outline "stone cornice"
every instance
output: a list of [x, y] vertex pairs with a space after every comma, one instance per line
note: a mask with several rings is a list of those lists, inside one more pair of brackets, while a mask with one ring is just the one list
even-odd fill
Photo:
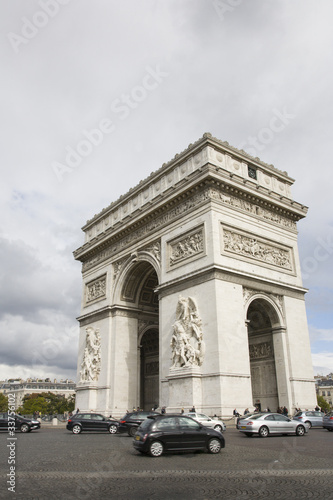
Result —
[[[209, 134], [205, 134], [202, 138], [159, 169], [109, 206], [96, 215], [82, 228], [86, 236], [86, 242], [79, 250], [83, 249], [88, 242], [94, 245], [102, 238], [111, 232], [115, 235], [120, 229], [137, 222], [185, 191], [188, 186], [203, 178], [203, 174], [209, 172], [211, 176], [222, 181], [227, 184], [261, 198], [274, 205], [283, 207], [293, 213], [297, 213], [299, 219], [306, 215], [306, 207], [292, 200], [290, 188], [294, 181], [287, 174], [276, 169], [272, 166], [251, 157], [245, 153], [234, 148], [227, 143], [214, 138]], [[256, 172], [256, 179], [249, 175], [249, 167]]]
[[246, 273], [236, 270], [231, 270], [221, 266], [213, 265], [194, 272], [183, 275], [179, 278], [166, 282], [158, 286], [155, 291], [158, 293], [160, 298], [171, 294], [178, 293], [184, 290], [210, 280], [217, 279], [234, 283], [238, 283], [245, 287], [261, 292], [272, 293], [272, 287], [275, 293], [282, 295], [298, 298], [303, 298], [305, 294], [308, 290], [304, 288], [273, 280], [260, 277], [255, 274]]
[[107, 207], [102, 210], [91, 219], [87, 221], [86, 225], [81, 229], [86, 230], [89, 225], [95, 222], [109, 211], [115, 208], [121, 203], [125, 201], [130, 197], [135, 196], [144, 186], [149, 185], [150, 182], [157, 179], [163, 175], [167, 174], [169, 170], [177, 164], [183, 163], [189, 156], [193, 156], [206, 145], [209, 145], [222, 151], [240, 160], [244, 160], [254, 166], [263, 168], [280, 177], [292, 184], [295, 180], [288, 176], [287, 172], [277, 169], [274, 165], [265, 163], [257, 157], [255, 158], [250, 155], [244, 150], [240, 150], [232, 146], [226, 141], [220, 140], [214, 137], [209, 133], [205, 133], [203, 136], [193, 143], [189, 144], [187, 148], [180, 153], [176, 154], [171, 160], [165, 163], [157, 170], [151, 173], [146, 179], [142, 180], [139, 184], [132, 188], [125, 194], [121, 196]]
[[[207, 162], [204, 167], [197, 170], [181, 182], [176, 193], [175, 190], [151, 203], [144, 211], [140, 211], [97, 235], [74, 252], [74, 257], [83, 262], [93, 258], [97, 254], [107, 250], [109, 258], [119, 250], [117, 243], [122, 242], [120, 246], [125, 246], [124, 241], [128, 245], [134, 242], [136, 233], [138, 240], [153, 233], [158, 229], [170, 223], [186, 212], [191, 211], [208, 202], [214, 201], [224, 204], [228, 204], [228, 197], [232, 196], [262, 208], [262, 210], [271, 211], [294, 223], [306, 215], [306, 208], [289, 200], [278, 199], [265, 192], [254, 189], [250, 182], [246, 185], [238, 179], [228, 177], [225, 173], [221, 174], [216, 168]], [[226, 196], [222, 197], [218, 194], [223, 192]], [[288, 229], [296, 230], [296, 225]], [[267, 218], [263, 217], [266, 222], [270, 222]], [[111, 249], [112, 245], [116, 245], [115, 249]], [[196, 199], [195, 203], [191, 202]]]

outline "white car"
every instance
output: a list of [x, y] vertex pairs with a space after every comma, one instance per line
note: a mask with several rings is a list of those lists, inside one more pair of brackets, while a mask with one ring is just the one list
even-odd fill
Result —
[[213, 428], [218, 431], [223, 432], [226, 430], [226, 426], [224, 422], [218, 419], [214, 419], [202, 413], [194, 412], [188, 412], [183, 414], [186, 416], [190, 416], [191, 417], [198, 422], [203, 425], [210, 428]]

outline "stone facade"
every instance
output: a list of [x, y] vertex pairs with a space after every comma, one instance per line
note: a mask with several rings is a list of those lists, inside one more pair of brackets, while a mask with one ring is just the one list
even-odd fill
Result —
[[[314, 406], [316, 401], [309, 340], [297, 243], [297, 221], [306, 216], [307, 208], [291, 198], [291, 187], [294, 181], [285, 173], [205, 133], [202, 138], [87, 222], [84, 228], [85, 242], [73, 255], [82, 262], [83, 284], [82, 314], [79, 318], [81, 329], [78, 358], [77, 407], [120, 416], [133, 407], [166, 406], [170, 412], [193, 406], [210, 414], [231, 415], [235, 406], [239, 411], [255, 405], [273, 408], [286, 405], [289, 409]], [[88, 331], [95, 338], [87, 341]]]

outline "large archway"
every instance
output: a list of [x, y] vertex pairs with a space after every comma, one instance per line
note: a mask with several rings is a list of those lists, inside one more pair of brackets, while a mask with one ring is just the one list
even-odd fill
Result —
[[270, 409], [271, 411], [275, 411], [279, 405], [278, 389], [275, 358], [273, 336], [273, 327], [277, 320], [277, 316], [271, 304], [264, 299], [256, 299], [251, 302], [248, 308], [247, 314], [248, 330], [249, 354], [250, 358], [251, 380], [253, 405], [260, 410]]
[[[158, 295], [155, 292], [158, 282], [157, 272], [149, 262], [144, 260], [134, 262], [129, 267], [122, 277], [122, 283], [120, 301], [130, 309], [130, 314], [137, 319], [136, 350], [137, 358], [135, 378], [137, 381], [136, 401], [133, 401], [133, 406], [148, 410], [155, 406], [159, 405], [159, 307]], [[134, 363], [130, 368], [134, 370]]]

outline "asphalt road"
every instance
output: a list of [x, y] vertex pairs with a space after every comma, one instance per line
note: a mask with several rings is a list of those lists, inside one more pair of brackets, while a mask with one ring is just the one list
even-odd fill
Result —
[[[204, 453], [171, 454], [156, 458], [141, 455], [132, 447], [132, 439], [126, 435], [112, 435], [105, 433], [90, 433], [74, 435], [62, 427], [46, 427], [28, 434], [15, 433], [15, 442], [4, 432], [0, 433], [0, 498], [67, 500], [76, 499], [156, 499], [160, 500], [187, 499], [196, 500], [220, 498], [227, 499], [333, 499], [333, 455], [332, 450], [333, 434], [323, 429], [311, 429], [305, 437], [277, 436], [262, 439], [257, 437], [248, 438], [231, 427], [225, 432], [226, 446], [217, 456]], [[8, 490], [10, 467], [8, 460], [14, 460], [15, 472], [15, 493]]]

